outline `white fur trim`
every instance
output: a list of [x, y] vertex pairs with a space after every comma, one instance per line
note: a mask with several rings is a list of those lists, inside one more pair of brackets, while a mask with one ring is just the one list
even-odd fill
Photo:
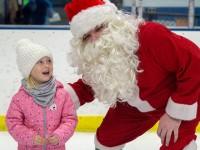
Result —
[[197, 145], [195, 141], [193, 140], [182, 150], [197, 150]]
[[168, 103], [166, 109], [167, 114], [172, 117], [177, 119], [186, 120], [191, 120], [196, 118], [197, 110], [197, 102], [191, 105], [181, 104], [176, 103], [170, 98], [169, 97]]
[[113, 4], [111, 3], [107, 3], [103, 5], [98, 5], [87, 9], [80, 12], [72, 18], [72, 21], [70, 22], [71, 30], [72, 33], [75, 38], [79, 38], [81, 37], [88, 32], [94, 28], [98, 25], [100, 25], [104, 22], [110, 20], [109, 17], [111, 12], [113, 12], [117, 11], [117, 7]]
[[77, 110], [80, 106], [79, 98], [78, 97], [73, 88], [68, 84], [65, 85], [65, 91], [66, 89], [69, 93], [71, 97], [73, 102], [74, 102], [76, 108]]
[[139, 90], [137, 90], [138, 92], [136, 94], [135, 98], [128, 100], [127, 103], [132, 106], [137, 108], [139, 111], [143, 112], [147, 112], [155, 110], [155, 108], [154, 108], [145, 100], [141, 100], [139, 96]]
[[113, 147], [108, 147], [104, 146], [101, 144], [100, 143], [97, 139], [95, 134], [94, 144], [95, 142], [95, 148], [97, 148], [101, 150], [122, 150], [124, 148], [125, 144], [120, 145]]

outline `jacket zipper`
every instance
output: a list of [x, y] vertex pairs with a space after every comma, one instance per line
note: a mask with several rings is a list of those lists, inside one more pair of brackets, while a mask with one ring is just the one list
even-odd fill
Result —
[[[44, 128], [43, 126], [44, 130], [44, 136], [46, 139], [46, 107], [43, 108], [44, 114]], [[44, 150], [46, 150], [46, 145], [44, 145]]]

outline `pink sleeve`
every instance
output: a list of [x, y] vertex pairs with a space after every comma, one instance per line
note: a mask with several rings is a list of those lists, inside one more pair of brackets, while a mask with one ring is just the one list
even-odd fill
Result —
[[61, 119], [61, 123], [60, 125], [52, 134], [57, 136], [58, 138], [59, 136], [59, 145], [64, 145], [70, 138], [74, 133], [76, 125], [77, 125], [77, 119], [78, 121], [77, 116], [75, 106], [69, 94], [67, 93], [66, 92], [66, 96], [65, 103], [64, 102], [63, 107]]
[[6, 116], [6, 123], [8, 130], [8, 131], [15, 140], [19, 143], [23, 145], [27, 145], [32, 146], [33, 144], [33, 140], [34, 136], [38, 133], [33, 130], [29, 128], [28, 128], [24, 125], [23, 118], [24, 120], [24, 115], [21, 109], [18, 105], [17, 100], [17, 98], [13, 97], [13, 98], [8, 109]]

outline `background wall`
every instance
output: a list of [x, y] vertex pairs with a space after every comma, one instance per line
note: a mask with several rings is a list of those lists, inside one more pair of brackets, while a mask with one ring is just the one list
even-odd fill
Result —
[[[2, 127], [5, 130], [5, 124], [1, 125], [3, 121], [11, 99], [13, 94], [18, 90], [21, 83], [21, 76], [18, 70], [16, 62], [16, 58], [15, 49], [17, 41], [22, 38], [29, 38], [37, 43], [43, 44], [51, 50], [53, 54], [54, 60], [54, 74], [58, 80], [60, 80], [63, 84], [67, 84], [68, 82], [72, 82], [76, 81], [79, 77], [74, 73], [74, 69], [68, 65], [66, 57], [68, 52], [69, 52], [70, 48], [69, 42], [72, 37], [68, 27], [61, 27], [63, 26], [55, 27], [44, 26], [40, 27], [26, 26], [27, 27], [21, 26], [16, 27], [10, 26], [0, 26], [0, 87], [0, 131]], [[101, 121], [103, 117], [102, 117], [106, 112], [107, 106], [95, 100], [94, 102], [85, 105], [79, 108], [77, 112], [79, 116], [85, 116], [85, 119], [80, 118], [80, 122], [81, 126], [80, 128], [87, 128], [89, 124], [90, 128], [93, 122], [94, 126], [91, 130], [95, 129]], [[190, 39], [195, 42], [200, 47], [200, 40], [199, 42], [200, 33], [200, 29], [186, 30], [188, 29], [172, 29], [173, 31]], [[92, 119], [87, 117], [89, 116], [93, 116]]]
[[[74, 73], [74, 69], [68, 65], [66, 58], [68, 52], [70, 48], [69, 43], [70, 37], [71, 39], [71, 34], [67, 28], [27, 28], [16, 29], [0, 29], [0, 85], [1, 83], [0, 90], [0, 115], [5, 115], [12, 96], [18, 90], [21, 83], [21, 75], [18, 70], [16, 62], [16, 56], [15, 49], [17, 41], [22, 38], [29, 38], [35, 42], [39, 43], [44, 45], [52, 51], [54, 59], [54, 74], [58, 80], [62, 81], [63, 84], [67, 84], [68, 82], [72, 82], [76, 81], [79, 77]], [[100, 115], [104, 114], [104, 107], [106, 106], [100, 105], [96, 106], [96, 102], [89, 104], [85, 109], [81, 108], [78, 110], [78, 114], [85, 115], [92, 114], [96, 115]], [[95, 105], [95, 107], [90, 107], [90, 105]]]
[[[142, 0], [142, 3], [144, 7], [187, 7], [189, 3], [189, 0], [181, 0], [181, 3], [180, 0]], [[132, 0], [123, 0], [123, 5], [124, 7], [128, 6], [132, 6]], [[195, 0], [195, 5], [196, 7], [200, 7], [200, 2], [199, 0]], [[136, 1], [138, 5], [139, 0], [136, 0]]]

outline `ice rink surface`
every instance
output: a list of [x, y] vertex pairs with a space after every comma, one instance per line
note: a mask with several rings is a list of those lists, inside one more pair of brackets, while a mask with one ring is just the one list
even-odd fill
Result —
[[[146, 133], [135, 140], [127, 144], [123, 150], [159, 150], [159, 148], [161, 144], [159, 139], [155, 132], [148, 132]], [[93, 141], [95, 133], [93, 132], [75, 132], [75, 133], [71, 139], [66, 143], [66, 150], [94, 150], [94, 143]], [[0, 131], [0, 150], [17, 150], [17, 144], [8, 133], [9, 132], [4, 131]], [[198, 133], [197, 136], [198, 136], [197, 140], [198, 150], [200, 150], [200, 133]]]

